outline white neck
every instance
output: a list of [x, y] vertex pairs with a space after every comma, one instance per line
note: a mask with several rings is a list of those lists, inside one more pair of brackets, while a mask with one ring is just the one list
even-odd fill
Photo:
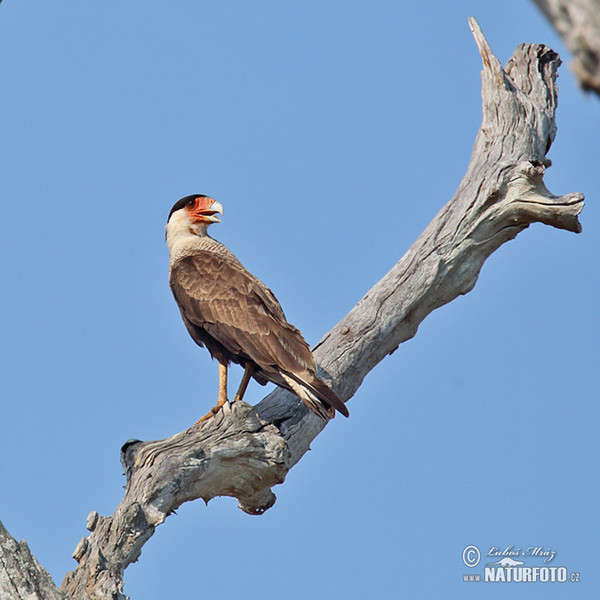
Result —
[[174, 212], [166, 226], [166, 239], [170, 254], [171, 264], [180, 257], [187, 254], [201, 243], [202, 238], [208, 237], [207, 230], [209, 223], [205, 223], [191, 224], [184, 210]]

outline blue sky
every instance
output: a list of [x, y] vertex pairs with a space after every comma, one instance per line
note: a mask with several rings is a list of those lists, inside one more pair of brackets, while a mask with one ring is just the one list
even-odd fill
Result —
[[[185, 429], [215, 403], [218, 367], [188, 337], [168, 288], [164, 224], [171, 205], [184, 194], [207, 193], [223, 203], [226, 215], [211, 232], [277, 293], [288, 317], [314, 345], [395, 262], [453, 194], [465, 171], [481, 118], [479, 57], [466, 18], [474, 14], [503, 64], [520, 42], [544, 42], [569, 60], [568, 52], [531, 2], [240, 2], [46, 2], [5, 0], [0, 7], [1, 146], [2, 212], [0, 242], [3, 279], [0, 363], [2, 406], [0, 519], [16, 539], [24, 539], [58, 584], [75, 563], [71, 556], [91, 510], [110, 515], [124, 493], [118, 449], [128, 438], [159, 439]], [[556, 551], [555, 564], [580, 573], [580, 584], [485, 584], [485, 597], [591, 598], [600, 590], [598, 565], [598, 321], [600, 225], [597, 142], [600, 131], [600, 102], [579, 92], [565, 63], [561, 69], [557, 136], [545, 182], [556, 195], [581, 190], [587, 197], [581, 236], [535, 224], [490, 257], [473, 292], [430, 315], [415, 337], [375, 369], [349, 404], [351, 419], [335, 419], [279, 488], [277, 505], [260, 518], [244, 515], [230, 498], [184, 505], [146, 544], [140, 562], [126, 570], [125, 591], [134, 598], [308, 598], [481, 597], [481, 586], [464, 583], [461, 555], [464, 547], [542, 546]], [[252, 384], [246, 399], [257, 403], [265, 389]]]

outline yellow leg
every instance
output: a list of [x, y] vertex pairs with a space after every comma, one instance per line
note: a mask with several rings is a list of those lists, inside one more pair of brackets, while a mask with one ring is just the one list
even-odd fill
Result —
[[235, 402], [242, 399], [245, 393], [251, 377], [254, 370], [254, 366], [250, 363], [246, 363], [245, 370], [237, 392], [233, 400]]
[[217, 405], [211, 408], [210, 412], [205, 415], [194, 424], [200, 423], [214, 416], [222, 407], [228, 400], [227, 397], [227, 365], [225, 364], [219, 363], [219, 393]]
[[213, 412], [217, 412], [227, 401], [227, 387], [228, 369], [227, 364], [223, 364], [219, 363], [219, 393], [217, 406], [212, 408]]

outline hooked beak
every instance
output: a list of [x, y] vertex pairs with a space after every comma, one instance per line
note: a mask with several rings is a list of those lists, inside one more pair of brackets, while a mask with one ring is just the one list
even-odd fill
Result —
[[212, 223], [218, 223], [222, 220], [214, 215], [219, 214], [223, 217], [223, 208], [220, 202], [214, 200], [210, 207], [210, 208], [204, 210], [200, 213], [204, 216], [206, 220]]
[[215, 215], [218, 214], [223, 215], [223, 208], [220, 202], [208, 197], [201, 198], [197, 198], [196, 205], [190, 212], [190, 217], [192, 221], [206, 223], [218, 223], [222, 221]]

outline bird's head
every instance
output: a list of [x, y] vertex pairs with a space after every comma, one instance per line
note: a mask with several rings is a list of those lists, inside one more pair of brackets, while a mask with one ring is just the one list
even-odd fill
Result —
[[193, 235], [204, 236], [209, 225], [213, 223], [219, 223], [220, 219], [215, 215], [223, 213], [223, 207], [219, 202], [207, 196], [198, 194], [194, 194], [183, 198], [176, 202], [170, 211], [167, 223], [166, 232], [167, 241], [173, 237], [183, 235]]

